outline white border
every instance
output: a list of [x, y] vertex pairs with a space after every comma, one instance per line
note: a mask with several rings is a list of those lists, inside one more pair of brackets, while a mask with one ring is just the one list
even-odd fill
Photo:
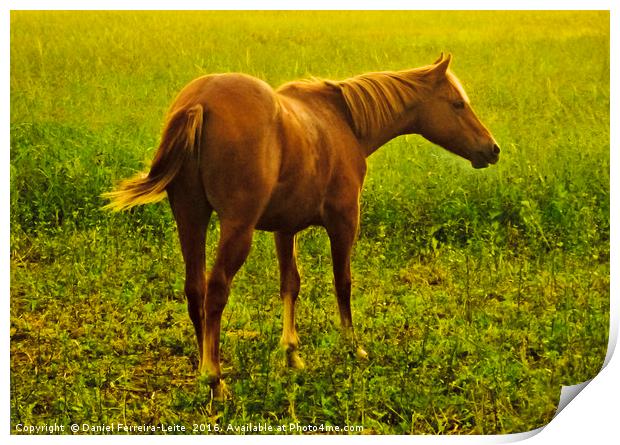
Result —
[[[611, 10], [611, 144], [611, 159], [612, 173], [616, 171], [618, 163], [617, 142], [618, 99], [617, 95], [618, 59], [613, 50], [617, 47], [617, 32], [620, 28], [620, 21], [613, 1], [541, 0], [504, 1], [496, 2], [473, 0], [466, 2], [451, 0], [404, 1], [384, 0], [380, 2], [368, 0], [348, 1], [292, 1], [273, 0], [259, 3], [248, 0], [206, 1], [178, 0], [173, 2], [146, 0], [80, 0], [47, 1], [43, 0], [11, 0], [3, 3], [0, 26], [2, 61], [8, 60], [10, 53], [9, 11], [34, 9], [49, 10], [67, 9], [86, 10], [122, 10], [145, 9], [149, 10], [216, 9], [381, 9], [444, 10], [454, 9], [485, 10], [507, 9], [520, 10]], [[611, 273], [612, 281], [610, 338], [606, 366], [580, 394], [545, 427], [534, 432], [497, 436], [389, 436], [389, 440], [395, 440], [401, 443], [454, 443], [458, 442], [477, 443], [507, 443], [531, 437], [529, 443], [546, 444], [550, 442], [582, 443], [586, 441], [609, 443], [612, 437], [617, 437], [616, 429], [620, 390], [620, 359], [612, 352], [617, 341], [618, 329], [617, 254], [617, 232], [618, 210], [616, 195], [619, 183], [611, 174]], [[0, 113], [3, 146], [1, 151], [0, 174], [4, 180], [0, 197], [0, 209], [2, 220], [0, 241], [4, 255], [0, 256], [1, 298], [3, 315], [0, 319], [0, 332], [5, 344], [3, 351], [9, 351], [9, 238], [9, 182], [10, 74], [9, 65], [3, 62], [0, 71], [4, 92]], [[0, 387], [0, 437], [5, 438], [11, 443], [28, 443], [44, 441], [44, 443], [77, 443], [81, 441], [109, 444], [110, 438], [105, 436], [10, 436], [10, 421], [9, 358], [6, 352], [0, 355], [3, 383]], [[168, 437], [114, 436], [113, 441], [125, 443], [147, 440], [159, 443], [171, 440], [177, 442], [214, 441], [225, 444], [244, 440], [238, 436], [206, 437], [176, 436]], [[317, 436], [294, 437], [297, 442], [313, 442], [317, 440], [330, 442], [375, 441], [373, 436]], [[252, 436], [250, 440], [257, 443], [272, 444], [274, 437]]]
[[66, 9], [87, 10], [140, 10], [232, 10], [236, 9], [259, 10], [329, 10], [348, 9], [381, 10], [506, 10], [611, 10], [614, 2], [610, 0], [593, 0], [589, 1], [577, 0], [506, 0], [498, 2], [479, 0], [472, 0], [465, 2], [457, 0], [409, 0], [383, 0], [379, 2], [375, 0], [337, 0], [333, 1], [319, 0], [269, 0], [265, 1], [239, 0], [214, 1], [186, 0], [167, 1], [139, 0], [55, 0], [7, 0], [8, 9], [25, 10], [29, 9], [50, 10]]

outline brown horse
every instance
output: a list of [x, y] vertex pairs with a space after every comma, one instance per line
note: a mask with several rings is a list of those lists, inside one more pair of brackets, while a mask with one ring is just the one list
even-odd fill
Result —
[[[216, 397], [223, 397], [224, 391], [220, 368], [219, 340], [221, 316], [228, 299], [231, 281], [248, 256], [254, 229], [274, 232], [280, 271], [280, 292], [284, 308], [282, 343], [290, 367], [300, 368], [304, 365], [297, 352], [299, 342], [295, 324], [294, 308], [301, 284], [296, 264], [295, 234], [311, 225], [324, 226], [330, 239], [336, 293], [343, 331], [361, 358], [367, 354], [355, 341], [350, 304], [351, 285], [350, 258], [359, 223], [359, 200], [366, 169], [366, 158], [386, 142], [399, 135], [415, 133], [469, 160], [476, 169], [498, 162], [499, 148], [491, 134], [477, 118], [459, 81], [449, 69], [451, 58], [442, 56], [432, 65], [404, 71], [368, 73], [342, 81], [313, 80], [288, 83], [275, 90], [263, 81], [241, 74], [219, 74], [203, 76], [189, 83], [179, 94], [170, 109], [160, 145], [149, 173], [122, 182], [117, 190], [103, 195], [112, 201], [106, 207], [118, 210], [160, 200], [167, 193], [177, 226], [186, 269], [185, 291], [199, 346], [201, 374], [206, 374]], [[208, 278], [205, 269], [205, 241], [208, 222], [214, 209], [219, 216], [221, 231], [215, 263]]]

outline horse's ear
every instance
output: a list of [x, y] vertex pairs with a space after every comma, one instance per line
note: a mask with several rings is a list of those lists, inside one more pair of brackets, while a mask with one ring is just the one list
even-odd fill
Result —
[[433, 65], [436, 65], [441, 62], [444, 58], [444, 54], [442, 51], [438, 59], [434, 62], [433, 61]]
[[435, 64], [436, 65], [433, 69], [433, 72], [435, 75], [443, 77], [446, 73], [450, 65], [452, 58], [451, 54], [448, 54], [447, 56]]

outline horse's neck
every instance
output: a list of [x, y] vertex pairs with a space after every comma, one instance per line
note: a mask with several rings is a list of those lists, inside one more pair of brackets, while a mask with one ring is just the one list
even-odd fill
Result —
[[414, 107], [405, 115], [401, 116], [395, 121], [384, 127], [377, 132], [364, 138], [359, 138], [360, 144], [363, 148], [366, 156], [367, 157], [394, 138], [406, 134], [416, 133], [415, 129], [411, 126], [414, 120], [412, 113], [417, 112], [418, 107]]
[[[340, 92], [331, 85], [313, 85], [307, 86], [303, 84], [299, 85], [294, 83], [279, 91], [282, 94], [300, 99], [309, 106], [321, 109], [325, 112], [329, 109], [336, 116], [344, 122], [347, 122], [353, 134], [355, 133], [347, 105]], [[409, 115], [402, 115], [382, 128], [370, 135], [364, 136], [355, 136], [361, 149], [366, 157], [370, 156], [373, 153], [379, 148], [394, 138], [407, 133], [411, 133], [410, 128], [410, 123], [413, 118]]]

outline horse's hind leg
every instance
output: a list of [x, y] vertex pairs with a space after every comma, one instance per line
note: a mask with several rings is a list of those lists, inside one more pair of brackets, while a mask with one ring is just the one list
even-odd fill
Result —
[[220, 219], [220, 237], [216, 259], [207, 282], [207, 294], [205, 306], [206, 322], [206, 329], [204, 337], [202, 371], [207, 376], [213, 389], [214, 398], [221, 399], [225, 397], [225, 386], [221, 380], [220, 357], [220, 351], [219, 346], [221, 318], [228, 299], [232, 279], [244, 262], [250, 250], [254, 226], [237, 220], [227, 219]]
[[220, 221], [220, 238], [215, 262], [207, 280], [205, 269], [205, 252], [206, 230], [213, 210], [205, 196], [201, 185], [195, 187], [188, 182], [189, 175], [176, 181], [169, 187], [168, 194], [178, 228], [179, 236], [186, 267], [186, 277], [185, 290], [188, 301], [189, 313], [195, 328], [200, 354], [199, 372], [206, 376], [213, 390], [214, 399], [224, 399], [226, 390], [221, 378], [219, 341], [222, 312], [227, 302], [232, 279], [245, 260], [250, 250], [253, 228], [253, 224], [224, 217]]
[[168, 189], [168, 195], [171, 207], [176, 221], [181, 248], [186, 268], [185, 292], [188, 303], [188, 309], [196, 334], [200, 359], [199, 370], [204, 366], [203, 347], [206, 324], [205, 312], [204, 308], [206, 295], [205, 250], [206, 232], [212, 210], [206, 198], [199, 182], [192, 184], [188, 181], [188, 175], [173, 182]]
[[297, 352], [299, 341], [295, 325], [295, 304], [300, 288], [300, 277], [296, 266], [295, 249], [295, 235], [278, 232], [274, 234], [280, 269], [280, 294], [283, 304], [284, 309], [283, 314], [283, 330], [281, 343], [285, 350], [288, 366], [298, 369], [302, 369], [304, 364]]

